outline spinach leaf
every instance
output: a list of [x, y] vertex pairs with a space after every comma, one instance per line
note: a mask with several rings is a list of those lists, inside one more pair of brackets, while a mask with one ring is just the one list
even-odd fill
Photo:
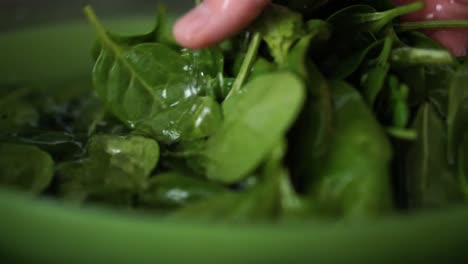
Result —
[[420, 108], [416, 116], [413, 126], [418, 132], [418, 138], [409, 148], [406, 154], [406, 174], [408, 202], [410, 208], [441, 207], [461, 200], [461, 190], [460, 185], [455, 176], [453, 168], [448, 165], [446, 154], [447, 134], [445, 125], [443, 121], [438, 115], [434, 108], [431, 104], [425, 103]]
[[448, 117], [448, 110], [450, 85], [456, 72], [456, 65], [433, 65], [431, 66], [425, 66], [426, 92], [426, 97], [444, 119]]
[[[159, 158], [159, 145], [153, 140], [137, 136], [96, 135], [91, 138], [87, 148], [88, 156], [79, 161], [69, 162], [64, 163], [58, 166], [57, 171], [57, 187], [59, 194], [66, 199], [79, 203], [91, 200], [95, 200], [114, 204], [119, 202], [121, 198], [130, 199], [132, 193], [136, 193], [146, 187], [148, 178], [157, 165]], [[104, 199], [109, 195], [109, 200]]]
[[187, 68], [189, 66], [192, 70], [196, 70], [201, 76], [207, 75], [215, 77], [224, 72], [224, 57], [222, 51], [219, 47], [213, 47], [213, 48], [194, 50], [187, 49], [183, 49], [181, 56], [185, 58], [188, 62]]
[[462, 141], [465, 131], [468, 131], [468, 91], [467, 87], [468, 79], [468, 63], [463, 63], [457, 70], [452, 77], [449, 90], [449, 94], [448, 115], [447, 119], [448, 131], [448, 158], [451, 163], [454, 163], [456, 159], [457, 146]]
[[266, 221], [279, 216], [288, 217], [302, 211], [302, 206], [301, 202], [290, 185], [289, 185], [287, 172], [282, 167], [282, 162], [286, 146], [280, 139], [269, 151], [261, 168], [261, 176], [258, 183], [240, 193], [228, 192], [210, 199], [196, 203], [176, 212], [172, 217], [178, 219], [188, 218], [197, 220], [212, 221], [236, 222], [255, 221]]
[[299, 186], [306, 186], [317, 173], [318, 168], [322, 165], [328, 152], [331, 140], [333, 136], [333, 122], [334, 116], [332, 102], [329, 85], [316, 66], [312, 62], [307, 60], [307, 52], [313, 35], [308, 35], [300, 40], [292, 50], [288, 59], [288, 65], [289, 69], [301, 76], [304, 80], [307, 86], [306, 93], [307, 97], [303, 108], [296, 123], [290, 133], [289, 138], [290, 149], [288, 155], [288, 159], [292, 176]]
[[23, 100], [3, 101], [4, 103], [1, 102], [2, 101], [0, 98], [0, 130], [2, 134], [14, 134], [24, 132], [24, 131], [38, 126], [40, 119], [40, 115], [37, 109], [33, 106], [27, 102]]
[[261, 75], [270, 73], [276, 70], [278, 70], [277, 69], [276, 65], [263, 58], [258, 58], [254, 64], [253, 64], [251, 73], [249, 79], [250, 80], [251, 80]]
[[67, 202], [78, 204], [85, 202], [88, 197], [92, 192], [96, 192], [99, 185], [95, 184], [100, 180], [100, 175], [93, 175], [93, 172], [90, 168], [89, 163], [86, 159], [82, 161], [66, 162], [58, 164], [55, 169], [56, 173], [56, 185], [55, 189], [57, 196]]
[[388, 139], [357, 91], [351, 86], [342, 82], [331, 82], [334, 99], [336, 122], [336, 130], [326, 163], [322, 165], [321, 177], [312, 184], [311, 192], [312, 202], [316, 204], [319, 212], [327, 215], [349, 217], [360, 217], [380, 215], [390, 209], [392, 197], [390, 187], [390, 181], [389, 168], [392, 152]]
[[149, 120], [145, 120], [137, 123], [138, 133], [157, 139], [159, 142], [169, 144], [180, 141], [190, 141], [207, 137], [212, 135], [222, 124], [222, 115], [220, 106], [212, 97], [196, 97], [181, 102], [173, 106], [158, 113], [154, 116], [150, 116]]
[[[126, 123], [129, 127], [138, 129], [143, 125], [143, 130], [148, 131], [147, 126], [152, 127], [153, 136], [159, 140], [172, 140], [170, 137], [157, 138], [162, 134], [168, 133], [186, 135], [176, 130], [165, 131], [153, 129], [161, 128], [166, 129], [182, 127], [186, 124], [172, 124], [166, 119], [167, 111], [160, 116], [158, 115], [167, 108], [169, 113], [201, 114], [197, 111], [193, 111], [190, 103], [184, 103], [187, 99], [195, 98], [202, 93], [202, 86], [206, 84], [205, 80], [200, 79], [201, 74], [186, 66], [191, 63], [179, 53], [164, 45], [157, 43], [144, 43], [129, 47], [120, 45], [110, 38], [95, 16], [92, 10], [87, 8], [87, 14], [90, 21], [96, 29], [99, 38], [102, 44], [102, 49], [94, 67], [93, 74], [94, 83], [99, 96], [110, 110], [122, 121]], [[184, 116], [181, 118], [196, 120], [199, 116], [188, 118]], [[201, 135], [201, 137], [207, 136], [213, 132], [208, 130], [208, 134]], [[189, 134], [188, 140], [196, 136]], [[184, 140], [176, 136], [174, 140]], [[186, 109], [181, 109], [183, 104]], [[159, 122], [166, 120], [164, 124]], [[206, 126], [210, 128], [215, 126]]]
[[231, 193], [231, 192], [206, 200], [194, 204], [177, 211], [169, 217], [173, 219], [190, 219], [190, 221], [212, 221], [235, 222], [242, 222], [265, 221], [274, 217], [277, 206], [277, 202], [275, 198], [276, 194], [270, 185], [263, 185], [262, 188], [253, 189], [245, 193]]
[[[121, 35], [109, 32], [106, 33], [113, 41], [121, 45], [131, 46], [144, 43], [157, 42], [165, 44], [175, 46], [174, 41], [172, 35], [168, 30], [169, 28], [167, 24], [167, 12], [165, 6], [159, 5], [157, 9], [155, 23], [152, 30], [147, 33], [134, 35]], [[92, 51], [93, 57], [96, 61], [99, 56], [100, 52], [102, 48], [100, 41], [96, 41]], [[90, 7], [86, 7], [85, 10], [92, 8]]]
[[364, 60], [365, 58], [371, 51], [382, 43], [382, 41], [376, 41], [371, 44], [365, 48], [359, 51], [360, 52], [353, 53], [342, 59], [338, 65], [333, 65], [333, 67], [330, 71], [330, 77], [334, 79], [346, 79], [355, 72]]
[[304, 85], [297, 77], [289, 73], [279, 72], [263, 75], [253, 80], [243, 87], [242, 92], [233, 96], [223, 104], [224, 115], [225, 119], [221, 128], [208, 140], [206, 152], [207, 166], [206, 176], [211, 180], [232, 183], [242, 179], [258, 165], [275, 143], [282, 138], [296, 117], [302, 105], [304, 98]]
[[159, 157], [159, 147], [156, 141], [138, 136], [129, 136], [125, 137], [106, 135], [98, 135], [91, 138], [88, 147], [89, 162], [92, 170], [105, 179], [105, 185], [109, 185], [118, 188], [139, 188], [144, 187], [149, 176], [158, 163]]
[[277, 185], [276, 189], [271, 189], [277, 192], [278, 210], [279, 217], [283, 219], [292, 219], [306, 215], [308, 211], [307, 203], [300, 197], [293, 186], [291, 176], [288, 171], [283, 165], [285, 156], [287, 153], [287, 140], [282, 140], [274, 147], [262, 168], [262, 176], [263, 184], [269, 184]]
[[46, 190], [51, 183], [54, 171], [54, 163], [49, 154], [36, 147], [27, 145], [19, 144], [0, 143], [0, 183], [5, 186], [29, 192], [34, 194], [38, 194]]
[[203, 200], [209, 199], [225, 193], [227, 190], [221, 186], [216, 184], [191, 177], [189, 177], [179, 172], [173, 171], [156, 175], [149, 179], [147, 187], [138, 194], [138, 203], [145, 207], [159, 209], [173, 209], [182, 207]]
[[289, 50], [292, 46], [304, 33], [304, 25], [302, 17], [299, 13], [294, 12], [282, 6], [276, 5], [270, 5], [256, 23], [253, 28], [260, 33], [267, 44], [272, 55], [276, 63], [280, 65], [286, 61]]
[[162, 158], [161, 161], [161, 167], [170, 171], [176, 170], [182, 172], [187, 175], [200, 178], [205, 178], [206, 168], [206, 159], [204, 154], [206, 147], [206, 138], [201, 140], [181, 142], [177, 144], [168, 146], [163, 146], [161, 153]]

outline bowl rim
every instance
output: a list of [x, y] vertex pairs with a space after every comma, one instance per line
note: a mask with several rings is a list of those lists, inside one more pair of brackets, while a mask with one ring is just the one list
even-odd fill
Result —
[[[190, 222], [189, 219], [181, 221], [169, 221], [142, 214], [131, 214], [93, 208], [80, 208], [66, 205], [47, 199], [39, 199], [16, 192], [0, 190], [0, 235], [0, 247], [10, 259], [28, 258], [35, 261], [56, 262], [69, 261], [73, 255], [73, 262], [106, 262], [115, 261], [121, 263], [145, 262], [149, 260], [196, 262], [207, 261], [246, 263], [281, 262], [294, 260], [308, 262], [312, 259], [327, 263], [345, 262], [350, 259], [357, 262], [378, 261], [382, 263], [393, 263], [401, 261], [407, 263], [417, 263], [430, 260], [453, 261], [468, 257], [465, 246], [468, 241], [468, 209], [464, 206], [442, 211], [422, 212], [418, 214], [395, 216], [382, 219], [316, 223], [304, 222], [273, 224], [233, 224]], [[82, 252], [87, 254], [76, 254]]]

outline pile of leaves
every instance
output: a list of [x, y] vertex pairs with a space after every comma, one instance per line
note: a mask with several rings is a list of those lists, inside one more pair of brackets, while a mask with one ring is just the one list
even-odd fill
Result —
[[[468, 64], [464, 58], [455, 58], [445, 49], [417, 30], [428, 26], [426, 22], [402, 23], [398, 17], [424, 7], [420, 2], [397, 7], [386, 1], [362, 1], [355, 1], [292, 1], [279, 1], [269, 7], [257, 21], [242, 33], [212, 48], [193, 50], [177, 47], [168, 30], [164, 9], [159, 9], [154, 30], [143, 35], [125, 36], [107, 32], [90, 7], [84, 9], [91, 25], [95, 28], [98, 40], [92, 53], [95, 63], [92, 73], [93, 85], [83, 81], [52, 91], [4, 85], [0, 99], [0, 181], [3, 185], [37, 194], [48, 195], [73, 204], [100, 204], [128, 210], [143, 210], [174, 218], [232, 221], [278, 220], [288, 218], [362, 218], [430, 208], [445, 208], [466, 202], [468, 195]], [[454, 26], [449, 21], [430, 24], [435, 27]]]

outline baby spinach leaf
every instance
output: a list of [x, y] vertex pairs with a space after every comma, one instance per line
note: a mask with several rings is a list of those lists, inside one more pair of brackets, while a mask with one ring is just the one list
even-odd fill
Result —
[[14, 100], [4, 103], [0, 103], [0, 133], [8, 133], [8, 134], [21, 132], [38, 126], [40, 120], [40, 115], [37, 109], [29, 103], [25, 101], [21, 100]]
[[302, 17], [299, 13], [294, 12], [282, 6], [276, 5], [270, 5], [260, 18], [259, 18], [254, 26], [254, 30], [260, 32], [260, 33], [267, 44], [276, 63], [280, 65], [286, 61], [289, 50], [292, 46], [304, 33], [304, 25]]
[[199, 202], [186, 207], [176, 212], [170, 216], [173, 219], [190, 219], [190, 221], [205, 221], [240, 222], [265, 221], [274, 217], [277, 204], [275, 197], [276, 193], [269, 189], [270, 186], [262, 186], [262, 188], [251, 190], [245, 193], [233, 193], [231, 192], [214, 197], [210, 199]]
[[93, 172], [90, 168], [88, 161], [82, 161], [66, 162], [56, 165], [56, 192], [59, 197], [67, 202], [71, 203], [80, 204], [86, 201], [87, 197], [100, 185], [96, 184], [100, 182], [100, 175], [93, 175]]
[[165, 170], [173, 171], [174, 170], [182, 172], [186, 175], [190, 175], [201, 179], [205, 179], [206, 169], [206, 159], [204, 154], [206, 147], [207, 139], [201, 139], [201, 140], [181, 142], [173, 145], [167, 146], [162, 145], [161, 156], [161, 168]]
[[91, 138], [88, 144], [89, 165], [94, 172], [104, 179], [104, 184], [115, 188], [132, 189], [136, 189], [144, 187], [149, 176], [159, 161], [159, 146], [156, 141], [138, 136], [126, 136], [98, 135]]
[[159, 159], [159, 145], [153, 140], [137, 136], [96, 135], [89, 140], [87, 151], [89, 155], [80, 161], [67, 162], [60, 164], [57, 168], [57, 191], [59, 196], [68, 201], [79, 204], [90, 201], [103, 203], [113, 205], [129, 205], [132, 199], [132, 195], [137, 193], [147, 186], [147, 181], [151, 173], [155, 168]]
[[183, 141], [190, 141], [207, 137], [212, 135], [222, 124], [222, 115], [220, 106], [212, 97], [196, 97], [181, 102], [158, 113], [154, 116], [151, 116], [146, 120], [136, 123], [137, 132], [156, 139], [162, 143], [170, 144], [174, 142]]
[[83, 160], [81, 161], [67, 162], [59, 164], [56, 169], [56, 179], [55, 183], [56, 195], [62, 199], [65, 203], [77, 205], [81, 205], [86, 203], [101, 204], [121, 208], [125, 207], [129, 208], [133, 200], [133, 190], [118, 188], [104, 184], [106, 178], [102, 178], [103, 175], [98, 171], [94, 171], [89, 160]]
[[29, 192], [34, 194], [38, 194], [46, 190], [49, 186], [52, 180], [54, 171], [54, 163], [49, 154], [36, 147], [27, 145], [19, 144], [0, 143], [0, 183], [5, 186], [16, 189]]
[[263, 221], [275, 218], [280, 214], [286, 216], [297, 212], [301, 209], [298, 198], [287, 182], [287, 174], [282, 167], [282, 161], [286, 145], [280, 139], [270, 150], [261, 169], [262, 176], [259, 183], [244, 191], [235, 193], [229, 192], [214, 197], [210, 199], [199, 202], [177, 211], [172, 217], [180, 219], [186, 218], [208, 221], [239, 222], [252, 221]]
[[445, 125], [442, 119], [440, 118], [432, 105], [425, 103], [420, 108], [416, 116], [413, 126], [418, 132], [418, 138], [410, 147], [406, 155], [406, 174], [408, 203], [410, 208], [441, 207], [461, 200], [461, 189], [453, 170], [448, 164], [446, 154], [447, 135]]
[[371, 112], [355, 89], [351, 86], [342, 82], [331, 82], [334, 97], [336, 121], [336, 132], [328, 156], [327, 162], [322, 166], [321, 177], [314, 182], [311, 190], [312, 202], [316, 203], [319, 211], [327, 215], [335, 216], [356, 217], [375, 216], [388, 211], [391, 207], [391, 197], [389, 168], [392, 152], [388, 139]]
[[[261, 184], [269, 184], [277, 185], [277, 188], [278, 210], [279, 217], [283, 219], [292, 219], [303, 216], [307, 213], [307, 207], [305, 202], [297, 193], [293, 185], [292, 186], [291, 176], [287, 170], [283, 166], [283, 164], [287, 149], [287, 140], [282, 140], [274, 147], [262, 168], [262, 180]], [[268, 180], [268, 183], [264, 182]]]
[[254, 64], [253, 64], [251, 73], [249, 79], [250, 80], [251, 80], [261, 75], [270, 73], [276, 70], [278, 68], [274, 64], [263, 58], [258, 58]]
[[[98, 94], [107, 106], [118, 118], [129, 126], [138, 130], [141, 124], [143, 130], [147, 130], [147, 126], [152, 127], [152, 131], [156, 137], [161, 134], [170, 133], [177, 134], [181, 131], [153, 131], [160, 127], [167, 129], [173, 127], [177, 128], [180, 124], [172, 125], [166, 118], [168, 112], [163, 112], [166, 108], [172, 115], [171, 123], [180, 117], [174, 118], [174, 113], [180, 112], [187, 114], [200, 114], [199, 112], [181, 108], [188, 108], [186, 100], [197, 97], [201, 92], [205, 81], [200, 79], [201, 74], [188, 67], [189, 63], [181, 54], [164, 45], [156, 43], [148, 43], [140, 44], [130, 47], [122, 46], [115, 42], [109, 37], [104, 29], [99, 23], [92, 10], [87, 9], [88, 18], [95, 28], [102, 44], [102, 49], [94, 67], [93, 74], [94, 83]], [[191, 119], [195, 120], [200, 116], [192, 116]], [[190, 119], [183, 115], [181, 119]], [[189, 139], [196, 136], [188, 135]], [[160, 123], [163, 119], [167, 123]], [[201, 99], [197, 101], [207, 101]]]
[[209, 199], [225, 193], [226, 189], [219, 185], [213, 183], [190, 177], [175, 171], [173, 172], [163, 173], [152, 177], [148, 182], [148, 186], [138, 194], [138, 202], [145, 207], [154, 208], [158, 208], [173, 209], [182, 207], [203, 200]]
[[358, 52], [352, 54], [345, 58], [340, 61], [338, 65], [334, 65], [329, 74], [331, 78], [336, 79], [346, 79], [355, 72], [364, 60], [367, 55], [375, 48], [381, 44], [382, 44], [382, 41], [376, 41], [371, 44], [367, 47]]
[[454, 163], [456, 159], [457, 146], [462, 141], [463, 135], [468, 129], [468, 79], [468, 63], [463, 63], [457, 70], [452, 77], [449, 89], [449, 94], [448, 115], [447, 119], [448, 131], [448, 157], [450, 162]]
[[207, 176], [210, 180], [232, 183], [242, 179], [258, 165], [275, 143], [282, 138], [296, 117], [302, 105], [304, 98], [304, 84], [292, 74], [279, 72], [260, 76], [250, 82], [243, 88], [241, 93], [235, 95], [225, 102], [223, 106], [225, 121], [217, 133], [208, 140], [206, 152], [207, 164]]
[[428, 100], [435, 108], [440, 114], [443, 118], [447, 118], [448, 114], [449, 95], [450, 85], [453, 79], [453, 77], [456, 71], [456, 65], [429, 65], [425, 67], [426, 91], [426, 97]]
[[216, 77], [224, 72], [224, 57], [222, 52], [219, 47], [211, 47], [213, 48], [201, 49], [197, 50], [183, 49], [181, 56], [188, 61], [187, 67], [191, 68], [191, 70], [194, 70], [202, 76], [206, 75]]
[[[133, 46], [139, 44], [145, 43], [156, 42], [162, 43], [168, 45], [173, 45], [174, 43], [172, 35], [168, 32], [167, 17], [167, 12], [165, 6], [159, 5], [156, 12], [155, 23], [152, 30], [148, 32], [143, 34], [129, 35], [121, 35], [109, 32], [106, 33], [112, 40], [120, 45], [129, 46]], [[92, 51], [93, 57], [96, 61], [99, 56], [102, 46], [101, 41], [96, 41]], [[91, 9], [91, 7], [86, 7], [85, 10]]]
[[332, 102], [329, 85], [316, 66], [312, 62], [307, 60], [307, 52], [312, 35], [309, 35], [301, 39], [293, 48], [288, 59], [288, 65], [289, 69], [295, 72], [303, 78], [306, 84], [306, 91], [307, 97], [303, 108], [296, 123], [290, 133], [289, 140], [290, 148], [288, 156], [288, 160], [293, 178], [297, 181], [299, 186], [306, 186], [309, 181], [316, 175], [318, 169], [323, 163], [329, 148], [333, 132], [333, 120], [334, 116]]

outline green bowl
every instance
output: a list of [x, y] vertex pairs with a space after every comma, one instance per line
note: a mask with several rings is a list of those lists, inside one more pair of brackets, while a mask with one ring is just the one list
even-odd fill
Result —
[[[76, 208], [43, 198], [39, 199], [14, 192], [0, 189], [0, 259], [2, 263], [134, 263], [187, 262], [198, 263], [207, 262], [230, 263], [379, 263], [452, 263], [468, 259], [468, 208], [464, 207], [375, 220], [325, 223], [321, 222], [300, 222], [276, 224], [231, 225], [194, 223], [189, 221], [169, 222], [152, 216], [125, 212], [117, 212], [96, 208]], [[62, 24], [43, 25], [33, 29], [25, 28], [0, 34], [0, 76], [3, 80], [26, 83], [40, 83], [47, 86], [89, 76], [91, 65], [89, 53], [93, 39], [93, 32], [83, 21]], [[152, 19], [145, 17], [131, 17], [117, 20], [105, 20], [108, 27], [130, 32], [151, 26]]]

